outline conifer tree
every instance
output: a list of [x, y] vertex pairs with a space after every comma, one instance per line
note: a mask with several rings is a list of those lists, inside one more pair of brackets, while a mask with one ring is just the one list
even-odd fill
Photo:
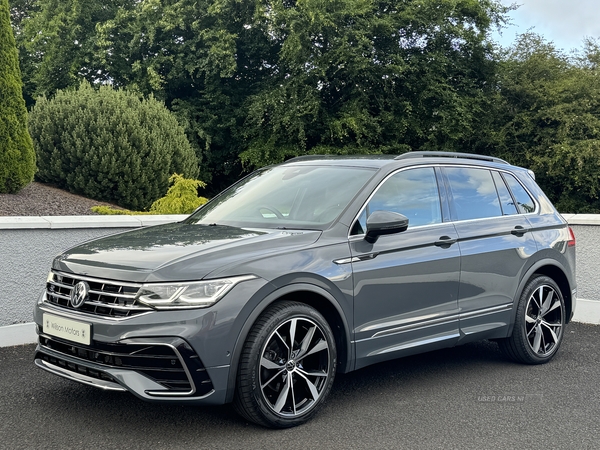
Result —
[[32, 181], [35, 170], [35, 155], [32, 141], [27, 128], [27, 112], [22, 92], [22, 83], [17, 50], [10, 20], [8, 0], [0, 0], [0, 193], [14, 193]]
[[97, 89], [85, 80], [77, 90], [58, 90], [53, 98], [39, 97], [29, 115], [29, 124], [39, 163], [38, 179], [79, 194], [102, 201], [113, 202], [125, 208], [139, 210], [148, 208], [167, 191], [170, 176], [177, 172], [186, 178], [195, 178], [198, 173], [198, 161], [184, 131], [173, 114], [159, 101], [152, 97], [144, 98], [133, 92], [117, 89], [107, 85], [101, 86]]

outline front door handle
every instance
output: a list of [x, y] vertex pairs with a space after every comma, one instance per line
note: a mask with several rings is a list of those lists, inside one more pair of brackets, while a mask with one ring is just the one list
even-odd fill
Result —
[[438, 240], [434, 242], [434, 245], [443, 248], [448, 248], [453, 244], [457, 242], [457, 239], [454, 239], [448, 236], [441, 236]]
[[523, 227], [519, 225], [517, 225], [511, 232], [511, 234], [517, 236], [517, 237], [521, 237], [530, 230]]

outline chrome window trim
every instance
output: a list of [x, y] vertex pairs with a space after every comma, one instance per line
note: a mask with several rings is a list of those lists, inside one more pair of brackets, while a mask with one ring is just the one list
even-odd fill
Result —
[[[512, 172], [510, 170], [494, 167], [478, 166], [463, 164], [441, 164], [437, 167], [450, 167], [473, 168], [499, 172], [508, 174], [514, 177], [521, 186], [527, 193], [535, 205], [534, 211], [527, 213], [522, 213], [518, 212], [517, 214], [509, 215], [493, 216], [481, 218], [450, 221], [450, 223], [463, 222], [478, 220], [496, 219], [500, 217], [506, 217], [525, 216], [537, 214], [539, 213], [540, 207], [538, 202], [528, 189], [524, 186], [520, 179]], [[509, 186], [507, 184], [507, 188], [511, 196], [515, 196]]]
[[[498, 172], [507, 173], [514, 177], [517, 182], [518, 182], [528, 195], [533, 202], [535, 206], [534, 210], [530, 213], [519, 213], [516, 215], [526, 215], [535, 214], [539, 213], [540, 207], [537, 201], [536, 196], [532, 195], [532, 194], [526, 186], [524, 186], [522, 182], [514, 173], [507, 170], [498, 170]], [[506, 186], [510, 194], [514, 199], [514, 194], [511, 189], [507, 182], [504, 180]], [[532, 171], [528, 169], [529, 173]], [[518, 210], [520, 210], [516, 204]], [[534, 179], [535, 182], [535, 178]]]
[[[361, 207], [359, 211], [351, 222], [348, 232], [348, 239], [351, 241], [364, 239], [366, 233], [358, 234], [350, 234], [353, 227], [368, 203], [386, 181], [392, 176], [402, 171], [418, 168], [432, 167], [435, 168], [457, 167], [462, 168], [472, 168], [506, 173], [514, 177], [532, 200], [535, 206], [534, 212], [526, 213], [520, 213], [509, 215], [503, 215], [472, 219], [458, 220], [452, 220], [433, 224], [419, 225], [413, 227], [408, 230], [426, 227], [430, 227], [442, 224], [464, 223], [509, 217], [527, 216], [539, 214], [540, 206], [535, 197], [514, 173], [509, 170], [501, 168], [483, 166], [466, 164], [459, 164], [437, 163], [435, 164], [426, 164], [400, 168], [387, 175], [377, 186]], [[506, 186], [510, 194], [514, 195], [509, 186]], [[441, 206], [441, 197], [440, 199], [440, 208]]]

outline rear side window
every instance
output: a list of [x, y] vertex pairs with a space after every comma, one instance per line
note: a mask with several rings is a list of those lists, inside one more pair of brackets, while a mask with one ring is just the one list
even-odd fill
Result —
[[502, 211], [496, 187], [490, 171], [486, 169], [451, 167], [447, 167], [445, 170], [450, 186], [454, 205], [458, 220], [466, 220], [502, 216]]
[[535, 204], [533, 200], [527, 192], [519, 182], [513, 175], [505, 173], [503, 176], [508, 184], [517, 203], [518, 208], [520, 213], [531, 213], [535, 211]]

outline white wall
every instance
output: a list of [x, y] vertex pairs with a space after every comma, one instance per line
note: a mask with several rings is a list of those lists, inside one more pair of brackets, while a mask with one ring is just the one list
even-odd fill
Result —
[[[0, 346], [16, 345], [21, 343], [34, 342], [35, 336], [32, 320], [33, 307], [44, 287], [46, 277], [54, 257], [66, 249], [81, 242], [133, 228], [183, 220], [184, 216], [50, 216], [48, 217], [0, 217]], [[578, 302], [574, 320], [589, 323], [600, 324], [600, 215], [563, 215], [572, 226], [577, 239], [577, 274]]]

